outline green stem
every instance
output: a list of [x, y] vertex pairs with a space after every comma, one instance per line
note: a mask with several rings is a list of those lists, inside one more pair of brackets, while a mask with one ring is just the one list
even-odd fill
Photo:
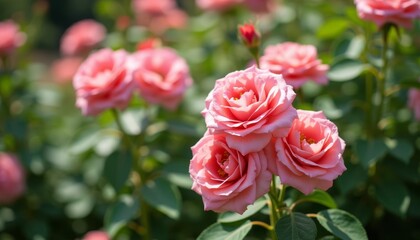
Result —
[[[285, 196], [286, 190], [287, 185], [283, 184], [281, 184], [280, 189], [280, 191], [279, 204], [283, 205], [284, 203]], [[279, 218], [281, 218], [283, 213], [281, 212], [283, 211], [279, 211]]]
[[383, 41], [382, 56], [383, 65], [381, 75], [380, 73], [380, 78], [378, 78], [378, 89], [380, 96], [380, 102], [378, 108], [378, 112], [376, 124], [377, 124], [376, 128], [380, 133], [379, 128], [379, 124], [382, 118], [385, 102], [385, 89], [387, 77], [387, 72], [389, 63], [387, 55], [388, 47], [388, 35], [389, 31], [387, 27], [382, 28], [382, 37]]
[[368, 73], [365, 81], [366, 87], [366, 104], [365, 115], [366, 113], [365, 122], [365, 128], [368, 140], [369, 139], [372, 137], [372, 126], [371, 128], [372, 120], [372, 106], [373, 86], [373, 82], [372, 75]]
[[278, 190], [276, 186], [276, 184], [275, 175], [272, 176], [272, 181], [270, 191], [268, 194], [268, 195], [270, 198], [270, 222], [271, 228], [270, 232], [272, 239], [277, 239], [277, 235], [275, 231], [275, 226], [279, 219], [278, 210], [278, 204], [277, 200], [278, 194]]

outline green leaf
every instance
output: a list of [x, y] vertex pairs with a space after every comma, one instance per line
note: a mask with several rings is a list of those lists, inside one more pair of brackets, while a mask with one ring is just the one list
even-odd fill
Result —
[[105, 159], [104, 176], [114, 189], [117, 192], [124, 186], [130, 174], [131, 170], [132, 162], [132, 158], [131, 154], [127, 151], [117, 151], [112, 154]]
[[345, 30], [347, 30], [350, 24], [350, 23], [347, 19], [339, 18], [333, 18], [325, 23], [319, 28], [318, 29], [317, 33], [317, 37], [321, 39], [330, 39], [335, 38], [342, 34]]
[[132, 135], [137, 135], [141, 133], [145, 128], [147, 124], [147, 116], [145, 112], [146, 111], [138, 110], [126, 110], [120, 114], [120, 118], [123, 129], [127, 134]]
[[401, 81], [400, 83], [400, 86], [404, 88], [415, 88], [420, 89], [420, 82], [416, 80], [418, 79], [414, 79], [412, 80]]
[[252, 225], [250, 221], [247, 221], [243, 223], [234, 223], [236, 224], [228, 223], [217, 223], [213, 224], [206, 229], [198, 236], [197, 240], [213, 240], [217, 239], [232, 240], [241, 240], [245, 238], [245, 237], [251, 229]]
[[247, 210], [242, 214], [240, 214], [233, 212], [225, 212], [220, 214], [218, 218], [218, 222], [224, 223], [235, 222], [243, 220], [253, 215], [262, 209], [267, 203], [265, 197], [262, 197], [257, 200], [253, 205], [248, 206]]
[[297, 212], [292, 212], [292, 213], [281, 218], [276, 224], [275, 228], [278, 238], [278, 239], [293, 240], [312, 240], [316, 238], [317, 234], [317, 229], [315, 224], [313, 220], [306, 216], [305, 214]]
[[408, 164], [410, 160], [414, 153], [414, 148], [411, 143], [407, 140], [403, 139], [387, 139], [385, 142], [388, 148], [390, 153], [395, 157], [405, 163]]
[[339, 188], [343, 193], [343, 194], [347, 194], [350, 191], [366, 183], [368, 178], [368, 173], [364, 167], [359, 164], [356, 165], [354, 164], [349, 163], [346, 165], [347, 169], [337, 180], [337, 184]]
[[382, 139], [365, 140], [360, 139], [356, 141], [355, 148], [356, 154], [360, 161], [363, 166], [367, 168], [368, 167], [372, 164], [373, 164], [386, 154], [387, 150], [387, 147]]
[[156, 179], [156, 180], [148, 182], [141, 190], [142, 195], [145, 201], [155, 208], [169, 217], [174, 219], [178, 219], [180, 214], [181, 202], [181, 196], [178, 188], [166, 180], [164, 179]]
[[365, 65], [361, 62], [360, 61], [348, 58], [342, 58], [332, 64], [330, 69], [328, 73], [328, 78], [332, 81], [340, 82], [347, 81], [351, 80], [357, 77], [362, 73], [365, 68]]
[[119, 200], [107, 209], [105, 216], [105, 227], [109, 235], [114, 238], [120, 229], [128, 222], [135, 217], [138, 212], [139, 208], [139, 201], [131, 196], [127, 195], [122, 195]]
[[385, 180], [375, 184], [374, 188], [376, 197], [381, 204], [388, 210], [393, 213], [402, 217], [406, 215], [408, 209], [410, 204], [410, 196], [408, 191], [404, 184], [396, 179], [392, 180]]
[[307, 201], [317, 203], [325, 206], [329, 208], [337, 208], [337, 206], [334, 200], [327, 192], [320, 190], [316, 190], [310, 194], [299, 199], [299, 201]]
[[365, 230], [359, 220], [348, 212], [338, 209], [330, 209], [328, 210], [324, 210], [317, 213], [317, 219], [322, 226], [331, 233], [341, 239], [346, 240], [355, 240], [353, 239], [362, 240], [368, 240], [367, 235]]
[[364, 37], [360, 35], [350, 38], [346, 38], [339, 42], [336, 47], [334, 51], [334, 55], [337, 56], [346, 56], [346, 57], [354, 59], [359, 58], [365, 47], [366, 42]]
[[162, 170], [164, 176], [172, 183], [180, 187], [191, 189], [192, 183], [191, 177], [190, 176], [188, 172], [188, 166], [189, 162], [185, 161], [179, 161], [177, 162], [171, 162], [165, 165]]

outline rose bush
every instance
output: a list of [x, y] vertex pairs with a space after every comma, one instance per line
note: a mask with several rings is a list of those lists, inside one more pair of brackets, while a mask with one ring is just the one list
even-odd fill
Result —
[[242, 214], [246, 210], [248, 205], [252, 204], [257, 199], [269, 191], [271, 179], [271, 173], [267, 170], [268, 160], [275, 158], [274, 151], [263, 150], [244, 155], [236, 150], [229, 147], [224, 134], [211, 134], [208, 132], [192, 147], [193, 157], [190, 163], [189, 171], [193, 182], [192, 189], [202, 196], [205, 210], [212, 210], [217, 212], [232, 211]]
[[298, 118], [293, 121], [293, 124], [287, 136], [283, 138], [277, 138], [275, 141], [275, 147], [277, 155], [276, 161], [269, 161], [269, 167], [270, 171], [279, 176], [282, 183], [292, 186], [296, 188], [305, 194], [309, 194], [316, 188], [326, 190], [332, 186], [334, 180], [346, 170], [342, 155], [345, 148], [345, 144], [338, 134], [338, 130], [335, 124], [328, 120], [322, 112], [318, 112], [301, 110], [297, 110], [298, 114]]
[[132, 74], [127, 65], [128, 53], [123, 50], [113, 51], [110, 49], [102, 49], [89, 56], [88, 59], [83, 62], [76, 73], [73, 80], [73, 85], [76, 92], [76, 106], [81, 109], [84, 115], [96, 115], [108, 109], [113, 108], [124, 109], [130, 101], [134, 85]]
[[420, 5], [418, 0], [394, 0], [390, 1], [376, 0], [354, 0], [357, 8], [358, 14], [361, 19], [373, 21], [378, 27], [382, 27], [385, 23], [393, 23], [407, 28], [411, 27], [413, 19], [420, 17]]
[[133, 80], [137, 83], [141, 96], [150, 103], [155, 104], [159, 104], [168, 109], [174, 110], [179, 105], [186, 90], [193, 83], [189, 72], [189, 68], [185, 60], [178, 55], [173, 49], [167, 48], [153, 48], [139, 51], [133, 54], [130, 61], [131, 68], [133, 69]]
[[274, 73], [282, 75], [287, 84], [291, 85], [296, 89], [301, 87], [305, 83], [310, 80], [323, 85], [328, 84], [328, 79], [326, 74], [329, 68], [328, 65], [322, 64], [317, 55], [317, 51], [315, 47], [310, 45], [305, 45], [289, 42], [268, 46], [265, 50], [263, 55], [260, 60], [260, 67], [263, 69], [267, 69]]
[[0, 204], [10, 204], [18, 198], [24, 193], [25, 189], [25, 177], [23, 169], [18, 159], [13, 155], [6, 153], [0, 153]]
[[269, 143], [272, 136], [281, 137], [287, 134], [294, 118], [296, 118], [296, 111], [292, 104], [295, 94], [291, 86], [287, 85], [281, 76], [268, 71], [259, 69], [254, 66], [245, 70], [233, 72], [222, 78], [216, 81], [214, 89], [208, 95], [205, 102], [206, 106], [202, 113], [205, 118], [206, 125], [212, 133], [227, 133], [226, 140], [230, 147], [238, 150], [241, 154], [245, 155], [251, 152], [260, 151]]

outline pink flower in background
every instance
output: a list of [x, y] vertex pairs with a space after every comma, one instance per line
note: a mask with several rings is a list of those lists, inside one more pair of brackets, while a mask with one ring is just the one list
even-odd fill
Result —
[[240, 4], [243, 0], [197, 0], [196, 2], [199, 8], [203, 9], [204, 10], [213, 10], [220, 11], [228, 9], [236, 5]]
[[54, 61], [51, 66], [51, 74], [54, 80], [59, 83], [64, 83], [72, 80], [79, 67], [83, 61], [83, 59], [79, 57], [66, 57]]
[[187, 14], [183, 11], [177, 8], [175, 0], [133, 0], [133, 6], [137, 21], [139, 25], [144, 26], [154, 33], [157, 34], [161, 34], [169, 28], [182, 28], [186, 25], [187, 19]]
[[263, 69], [267, 69], [276, 74], [282, 74], [287, 84], [291, 85], [296, 89], [301, 87], [306, 81], [312, 80], [319, 84], [327, 84], [328, 82], [327, 76], [328, 66], [321, 63], [317, 56], [317, 51], [315, 47], [310, 45], [302, 45], [297, 43], [285, 42], [285, 43], [269, 46], [265, 50], [264, 54], [260, 59], [260, 67]]
[[83, 238], [83, 240], [108, 240], [110, 239], [107, 233], [103, 231], [91, 231], [87, 233], [86, 234]]
[[408, 106], [413, 110], [416, 120], [420, 121], [420, 90], [418, 89], [410, 89], [408, 95], [409, 100], [408, 102]]
[[24, 43], [26, 39], [26, 35], [23, 33], [19, 31], [19, 27], [16, 23], [11, 20], [5, 20], [7, 21], [0, 22], [0, 55], [8, 55], [12, 53], [13, 51]]
[[342, 155], [345, 148], [345, 142], [339, 137], [336, 125], [327, 119], [322, 112], [298, 110], [298, 119], [295, 119], [288, 135], [283, 138], [277, 138], [275, 141], [275, 147], [277, 154], [277, 161], [269, 161], [269, 170], [280, 177], [282, 183], [296, 188], [305, 194], [309, 194], [316, 188], [327, 190], [332, 186], [334, 180], [346, 170]]
[[138, 43], [136, 47], [137, 51], [148, 49], [161, 47], [162, 45], [162, 41], [158, 38], [149, 38], [145, 40]]
[[293, 121], [297, 115], [296, 111], [292, 104], [295, 97], [295, 93], [291, 86], [287, 85], [281, 76], [265, 70], [258, 69], [254, 66], [242, 71], [237, 71], [229, 74], [225, 77], [216, 81], [215, 86], [206, 99], [206, 105], [202, 113], [205, 118], [206, 125], [212, 133], [223, 133], [227, 134], [226, 139], [229, 147], [236, 149], [243, 155], [262, 150], [269, 142], [273, 135], [279, 137], [287, 135]]
[[382, 27], [385, 23], [393, 23], [407, 28], [411, 27], [413, 19], [420, 17], [420, 5], [419, 0], [355, 0], [356, 8], [357, 8], [358, 14], [361, 19], [373, 21], [378, 27]]
[[189, 171], [193, 182], [192, 189], [202, 196], [205, 210], [212, 210], [217, 212], [232, 211], [242, 214], [246, 210], [248, 205], [252, 204], [257, 199], [269, 191], [271, 179], [271, 174], [267, 169], [267, 161], [274, 159], [275, 155], [274, 151], [263, 150], [243, 155], [236, 150], [229, 147], [223, 134], [209, 134], [208, 131], [198, 143], [192, 147], [193, 157], [190, 163]]
[[123, 50], [113, 51], [110, 49], [102, 49], [90, 55], [82, 64], [74, 76], [73, 83], [76, 93], [76, 106], [79, 107], [84, 115], [96, 115], [107, 109], [114, 108], [122, 109], [126, 107], [130, 101], [134, 85], [132, 78], [132, 74], [127, 67], [126, 61], [128, 57], [128, 53]]
[[106, 30], [104, 26], [100, 23], [93, 20], [83, 20], [74, 24], [68, 28], [62, 37], [61, 42], [61, 52], [65, 55], [82, 55], [87, 53], [92, 50], [105, 38]]
[[24, 172], [22, 167], [19, 161], [15, 156], [5, 153], [0, 153], [0, 204], [7, 204], [11, 203], [21, 196], [25, 190], [25, 181]]
[[155, 48], [140, 51], [133, 54], [130, 64], [134, 72], [133, 76], [142, 97], [147, 101], [153, 104], [159, 104], [168, 109], [173, 110], [179, 105], [187, 88], [193, 83], [189, 72], [189, 68], [185, 60], [178, 55], [173, 49], [167, 48]]
[[244, 0], [244, 2], [245, 6], [249, 8], [252, 12], [257, 13], [268, 13], [274, 10], [275, 8], [275, 1], [277, 0]]

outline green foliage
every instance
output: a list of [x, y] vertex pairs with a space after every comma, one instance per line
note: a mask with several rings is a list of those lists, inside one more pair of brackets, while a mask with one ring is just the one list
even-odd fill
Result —
[[295, 240], [312, 240], [316, 239], [317, 233], [317, 229], [315, 224], [313, 220], [302, 213], [296, 212], [292, 212], [292, 213], [281, 218], [277, 223], [275, 227], [278, 239]]
[[317, 213], [317, 219], [322, 226], [331, 233], [343, 240], [347, 240], [358, 239], [362, 240], [367, 239], [367, 235], [361, 223], [352, 215], [342, 210], [336, 209], [332, 209], [328, 210], [324, 210]]
[[254, 203], [255, 204], [249, 206], [246, 211], [242, 214], [240, 214], [232, 212], [225, 212], [220, 214], [218, 218], [218, 222], [223, 223], [237, 222], [246, 219], [260, 211], [262, 208], [266, 206], [267, 202], [267, 201], [264, 197], [259, 199]]
[[206, 229], [198, 236], [197, 240], [214, 240], [218, 239], [233, 240], [241, 240], [245, 238], [245, 237], [251, 229], [252, 225], [250, 221], [244, 221], [246, 222], [230, 223], [223, 223], [217, 222], [210, 226]]

